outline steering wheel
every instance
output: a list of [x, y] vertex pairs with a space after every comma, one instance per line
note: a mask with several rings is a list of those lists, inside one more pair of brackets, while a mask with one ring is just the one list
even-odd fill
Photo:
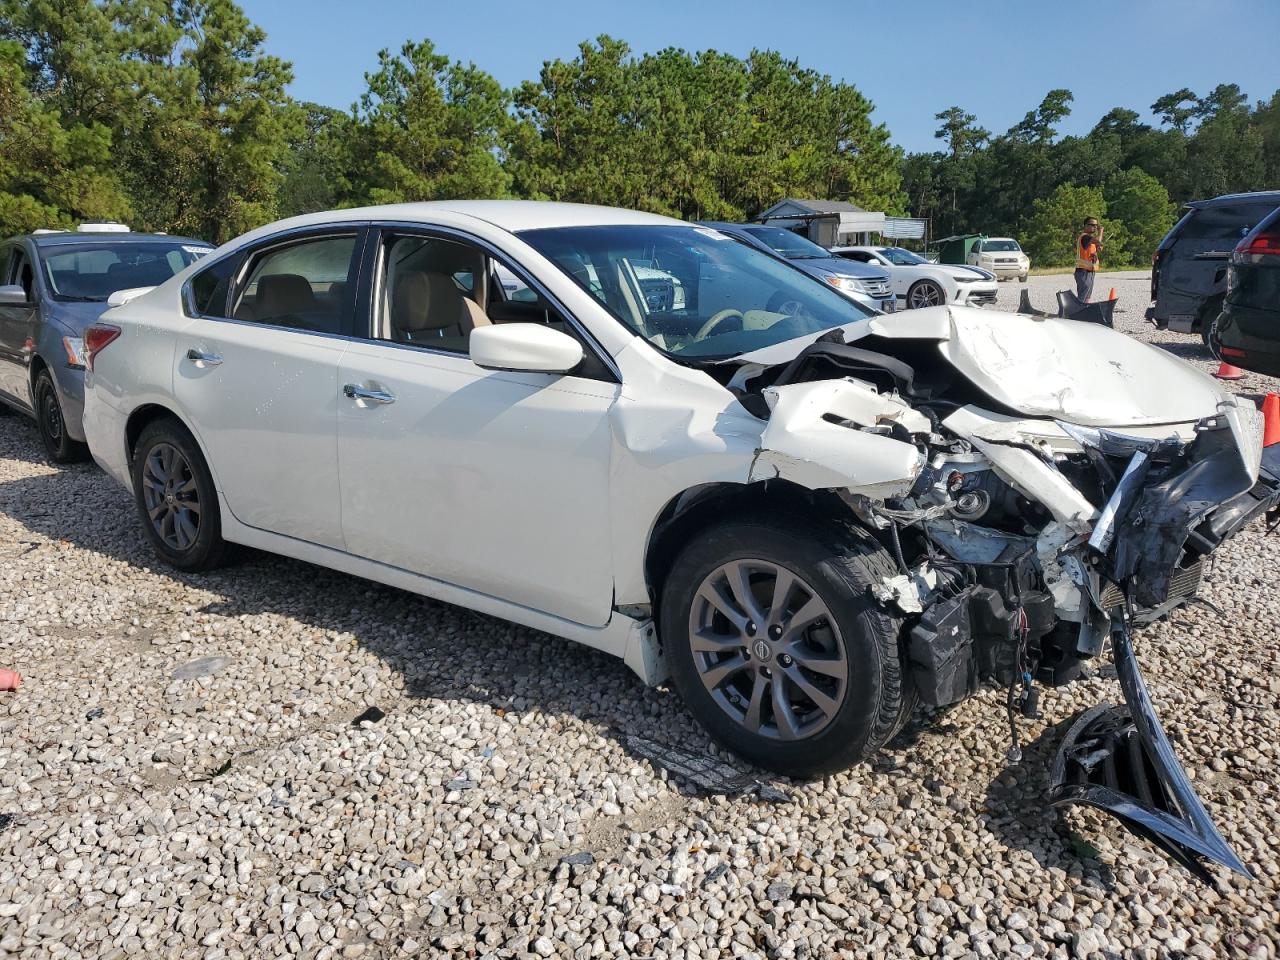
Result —
[[695, 335], [694, 340], [700, 340], [706, 338], [714, 328], [726, 320], [737, 318], [738, 319], [743, 319], [743, 313], [737, 309], [731, 308], [726, 308], [716, 313], [705, 323], [701, 326]]

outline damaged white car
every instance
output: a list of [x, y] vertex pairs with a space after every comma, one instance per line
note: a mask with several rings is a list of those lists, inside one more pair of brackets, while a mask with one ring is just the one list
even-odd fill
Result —
[[[1259, 413], [1183, 362], [1101, 326], [947, 306], [876, 316], [782, 260], [709, 229], [643, 213], [563, 204], [470, 201], [356, 209], [286, 220], [236, 239], [154, 291], [127, 291], [84, 339], [90, 355], [85, 425], [94, 458], [135, 495], [144, 530], [161, 557], [187, 571], [217, 565], [233, 542], [292, 556], [510, 619], [618, 655], [649, 684], [670, 679], [711, 734], [751, 761], [791, 775], [816, 775], [862, 760], [891, 738], [917, 701], [948, 705], [995, 685], [1011, 721], [1036, 709], [1037, 684], [1066, 684], [1094, 657], [1114, 656], [1127, 705], [1094, 709], [1075, 723], [1057, 762], [1054, 802], [1086, 802], [1111, 811], [1203, 876], [1202, 857], [1245, 870], [1214, 830], [1161, 732], [1135, 667], [1129, 629], [1193, 598], [1205, 559], [1223, 539], [1280, 500], [1280, 446], [1262, 454]], [[645, 281], [658, 271], [681, 296], [652, 297]]]

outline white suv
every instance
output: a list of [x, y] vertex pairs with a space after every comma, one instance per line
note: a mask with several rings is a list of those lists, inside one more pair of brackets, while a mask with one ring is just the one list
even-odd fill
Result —
[[996, 237], [976, 240], [967, 257], [967, 263], [993, 273], [1001, 280], [1016, 277], [1024, 283], [1027, 279], [1030, 267], [1030, 260], [1015, 239]]

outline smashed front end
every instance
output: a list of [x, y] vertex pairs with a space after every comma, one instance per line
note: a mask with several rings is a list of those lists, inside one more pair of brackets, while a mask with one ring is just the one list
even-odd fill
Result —
[[905, 619], [904, 651], [920, 699], [933, 707], [955, 703], [992, 684], [1003, 690], [1017, 756], [1016, 716], [1037, 714], [1038, 685], [1059, 686], [1077, 678], [1088, 662], [1111, 652], [1124, 695], [1124, 705], [1101, 705], [1083, 714], [1070, 728], [1055, 764], [1051, 804], [1085, 803], [1110, 813], [1207, 880], [1202, 858], [1248, 873], [1213, 827], [1153, 712], [1132, 648], [1130, 631], [1194, 599], [1211, 551], [1240, 528], [1280, 505], [1280, 445], [1262, 451], [1260, 415], [1251, 405], [1223, 396], [1215, 412], [1196, 421], [1105, 429], [1042, 416], [1026, 416], [983, 397], [961, 378], [922, 383], [910, 346], [883, 353], [839, 342], [817, 343], [781, 371], [747, 371], [759, 375], [759, 398], [769, 409], [751, 479], [786, 478], [813, 488], [835, 489], [864, 524], [877, 532], [897, 561], [898, 573], [878, 586], [879, 599]]

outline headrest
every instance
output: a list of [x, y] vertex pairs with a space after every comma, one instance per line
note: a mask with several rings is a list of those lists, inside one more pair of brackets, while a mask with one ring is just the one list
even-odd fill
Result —
[[257, 284], [256, 311], [260, 317], [273, 317], [313, 310], [316, 305], [314, 293], [308, 280], [304, 276], [293, 274], [274, 274], [260, 277]]

